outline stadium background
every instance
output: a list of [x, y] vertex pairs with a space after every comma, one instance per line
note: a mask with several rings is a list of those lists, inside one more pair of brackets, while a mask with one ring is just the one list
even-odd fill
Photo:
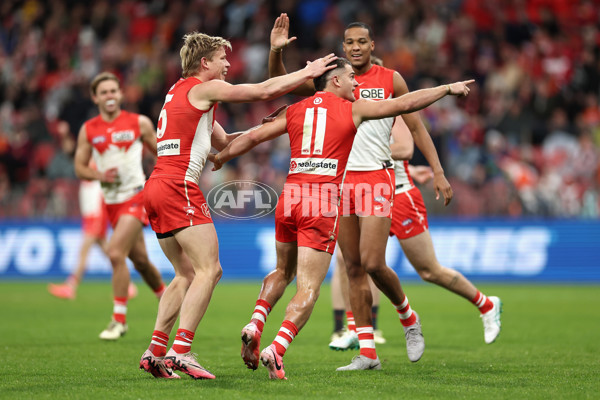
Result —
[[[98, 72], [109, 69], [122, 79], [125, 109], [146, 114], [156, 123], [167, 89], [179, 78], [181, 37], [190, 30], [227, 37], [233, 44], [228, 82], [256, 82], [266, 79], [270, 29], [279, 12], [287, 12], [291, 20], [291, 34], [299, 37], [284, 53], [289, 71], [302, 67], [306, 61], [331, 51], [340, 54], [344, 27], [354, 19], [369, 23], [375, 30], [376, 55], [382, 58], [386, 66], [400, 72], [412, 89], [474, 77], [478, 82], [467, 99], [448, 98], [421, 112], [455, 192], [453, 203], [445, 208], [434, 199], [430, 186], [422, 187], [440, 260], [474, 278], [545, 281], [600, 281], [595, 245], [600, 237], [599, 211], [600, 71], [599, 1], [544, 0], [483, 2], [475, 0], [433, 1], [418, 0], [363, 2], [357, 0], [259, 1], [29, 1], [2, 1], [0, 9], [0, 238], [5, 244], [0, 251], [0, 278], [37, 278], [63, 276], [72, 268], [79, 238], [77, 184], [72, 164], [76, 135], [82, 122], [98, 113], [87, 92], [90, 79]], [[272, 221], [267, 218], [245, 223], [217, 220], [225, 278], [260, 278], [272, 264]], [[286, 177], [289, 155], [287, 137], [263, 144], [217, 173], [205, 171], [200, 185], [206, 190], [231, 179], [258, 180], [279, 190]], [[272, 102], [219, 106], [217, 118], [229, 133], [246, 129], [281, 104], [295, 101], [289, 96]], [[397, 243], [391, 243], [387, 261], [405, 278], [417, 278], [403, 262]], [[92, 253], [90, 276], [109, 277], [110, 266], [99, 253]], [[171, 272], [150, 231], [147, 243], [162, 272]], [[426, 162], [417, 151], [412, 163]], [[239, 265], [239, 254], [246, 254], [244, 265]], [[147, 157], [146, 168], [150, 173], [152, 161]]]

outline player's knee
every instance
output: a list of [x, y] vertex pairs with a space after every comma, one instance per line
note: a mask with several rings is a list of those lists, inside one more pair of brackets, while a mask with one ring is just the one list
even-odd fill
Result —
[[349, 279], [351, 279], [360, 276], [364, 274], [364, 271], [361, 263], [357, 262], [351, 262], [346, 264], [346, 271]]
[[316, 302], [320, 294], [320, 289], [318, 288], [303, 288], [298, 290], [304, 300], [302, 304], [310, 308], [312, 308]]
[[293, 281], [296, 275], [296, 273], [292, 271], [283, 271], [282, 273], [285, 281], [288, 285]]
[[441, 272], [442, 272], [441, 268], [432, 268], [428, 266], [419, 266], [415, 268], [422, 280], [431, 283], [439, 283], [441, 280]]
[[220, 263], [217, 262], [217, 263], [210, 268], [209, 269], [209, 274], [213, 281], [215, 285], [220, 281], [223, 272]]
[[109, 248], [107, 252], [107, 255], [113, 267], [113, 269], [115, 265], [119, 265], [125, 260], [126, 256], [120, 249], [113, 249]]
[[436, 279], [436, 275], [429, 269], [424, 268], [426, 269], [420, 269], [419, 268], [418, 273], [422, 280], [427, 282], [434, 283], [435, 283]]
[[385, 262], [382, 262], [378, 260], [371, 260], [367, 259], [362, 263], [363, 267], [368, 274], [374, 274], [378, 273], [381, 269], [386, 268], [386, 266]]

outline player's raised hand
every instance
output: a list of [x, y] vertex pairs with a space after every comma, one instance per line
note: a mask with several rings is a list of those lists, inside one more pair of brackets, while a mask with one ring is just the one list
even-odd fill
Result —
[[320, 76], [327, 71], [336, 68], [336, 64], [328, 65], [333, 61], [335, 61], [338, 57], [333, 53], [328, 54], [328, 55], [313, 61], [307, 61], [307, 65], [305, 68], [309, 73], [311, 78], [316, 78]]
[[467, 86], [475, 82], [473, 79], [465, 81], [457, 82], [447, 85], [448, 87], [448, 94], [452, 95], [461, 96], [466, 96], [469, 94], [470, 90], [471, 89]]
[[223, 164], [220, 160], [218, 156], [218, 153], [209, 153], [207, 157], [208, 161], [211, 161], [214, 165], [212, 169], [212, 171], [216, 171], [222, 168]]
[[271, 32], [270, 41], [272, 51], [278, 52], [289, 45], [289, 44], [297, 39], [297, 37], [288, 38], [289, 32], [289, 18], [286, 13], [282, 13], [276, 20]]

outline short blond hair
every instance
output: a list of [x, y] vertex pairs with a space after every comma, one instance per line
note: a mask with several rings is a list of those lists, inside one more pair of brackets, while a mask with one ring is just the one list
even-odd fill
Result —
[[119, 87], [120, 87], [120, 82], [117, 76], [114, 74], [110, 72], [102, 72], [94, 77], [90, 85], [90, 92], [92, 96], [96, 95], [96, 92], [97, 88], [101, 82], [108, 80], [112, 80], [116, 82]]
[[211, 36], [197, 32], [192, 32], [184, 36], [184, 43], [180, 51], [181, 62], [183, 71], [182, 76], [185, 78], [191, 77], [197, 73], [200, 67], [201, 59], [204, 57], [211, 61], [214, 53], [223, 47], [232, 48], [230, 42], [221, 37], [215, 36]]

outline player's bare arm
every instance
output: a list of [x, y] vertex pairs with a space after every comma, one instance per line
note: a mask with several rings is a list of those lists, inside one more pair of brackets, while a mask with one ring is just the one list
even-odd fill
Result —
[[327, 65], [338, 57], [332, 53], [308, 63], [306, 67], [298, 71], [282, 76], [271, 78], [263, 82], [256, 84], [247, 84], [233, 85], [219, 79], [214, 79], [196, 86], [190, 90], [189, 95], [190, 100], [194, 106], [201, 110], [208, 110], [215, 102], [224, 102], [237, 103], [244, 102], [261, 101], [273, 99], [287, 93], [309, 79], [313, 79], [334, 68], [334, 65]]
[[401, 114], [412, 113], [426, 107], [447, 95], [467, 95], [469, 91], [468, 84], [474, 83], [474, 79], [468, 81], [456, 82], [449, 85], [443, 85], [432, 88], [423, 89], [407, 93], [399, 97], [393, 99], [378, 101], [360, 99], [354, 102], [352, 107], [353, 117], [356, 126], [366, 120], [394, 117]]
[[92, 180], [98, 180], [101, 182], [111, 183], [115, 181], [117, 177], [117, 169], [115, 168], [110, 169], [102, 173], [94, 169], [89, 167], [89, 162], [92, 156], [92, 147], [87, 137], [87, 133], [84, 124], [80, 129], [78, 136], [76, 152], [75, 151], [74, 166], [76, 175], [79, 179]]
[[223, 164], [234, 158], [244, 154], [262, 142], [273, 139], [285, 133], [287, 129], [286, 111], [283, 111], [274, 121], [260, 125], [244, 132], [237, 138], [227, 145], [225, 149], [217, 154], [209, 154], [208, 159], [214, 163], [213, 171], [221, 168]]
[[[283, 62], [283, 49], [296, 39], [296, 36], [289, 38], [289, 17], [283, 12], [276, 20], [273, 27], [270, 38], [271, 50], [269, 55], [268, 68], [270, 78], [286, 75], [287, 71]], [[315, 92], [315, 88], [312, 80], [308, 80], [301, 85], [294, 89], [291, 93], [302, 96], [312, 96]]]
[[211, 136], [211, 143], [212, 147], [221, 152], [229, 143], [242, 134], [242, 132], [227, 134], [224, 129], [219, 123], [215, 121], [213, 128], [213, 132]]
[[409, 160], [413, 157], [414, 149], [414, 141], [410, 131], [406, 124], [404, 122], [401, 116], [395, 118], [394, 124], [392, 127], [391, 134], [393, 141], [390, 145], [393, 160]]
[[[420, 115], [416, 113], [402, 115], [404, 121], [413, 136], [414, 142], [426, 159], [434, 172], [434, 189], [436, 196], [436, 200], [439, 199], [440, 192], [444, 198], [444, 204], [447, 206], [451, 201], [453, 196], [453, 192], [451, 187], [445, 176], [443, 168], [432, 140], [430, 136], [422, 122]], [[408, 88], [403, 78], [396, 72], [394, 75], [394, 92], [402, 95], [408, 92]]]
[[433, 170], [428, 166], [423, 165], [415, 166], [409, 164], [408, 167], [409, 172], [414, 181], [420, 184], [423, 184], [434, 178]]
[[140, 129], [141, 139], [147, 149], [156, 157], [157, 151], [157, 145], [156, 132], [153, 124], [151, 120], [147, 116], [143, 115], [139, 115], [138, 121]]

